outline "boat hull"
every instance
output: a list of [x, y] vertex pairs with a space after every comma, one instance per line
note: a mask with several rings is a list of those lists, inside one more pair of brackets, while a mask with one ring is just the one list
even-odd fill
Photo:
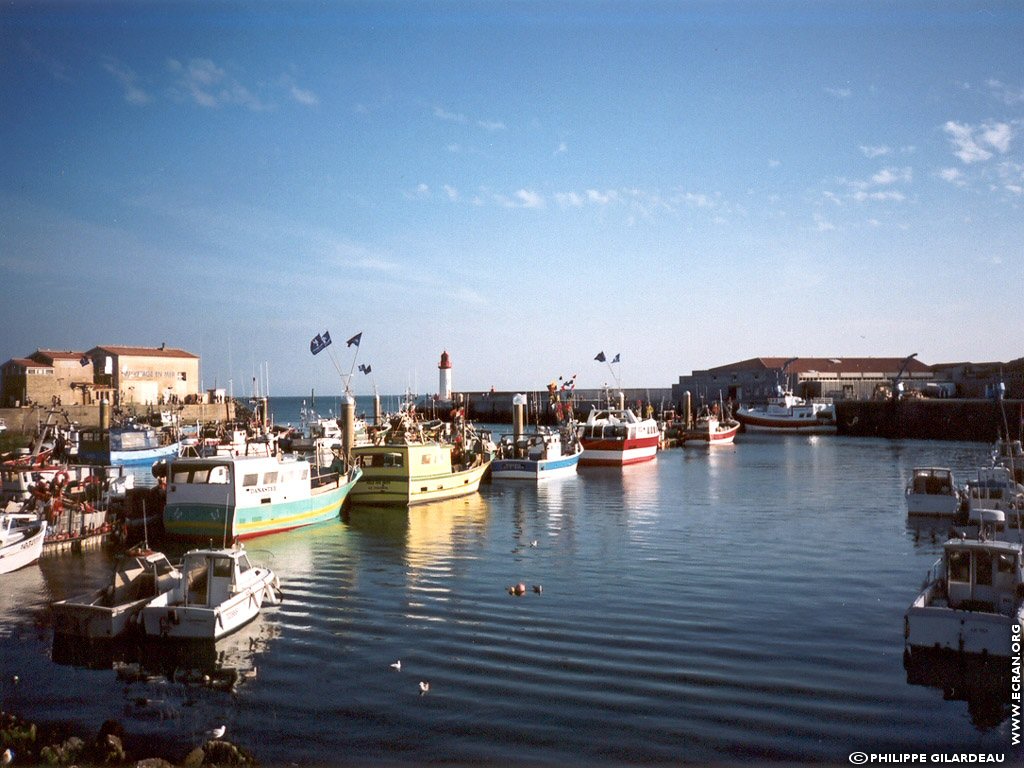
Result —
[[92, 640], [111, 639], [127, 633], [134, 625], [134, 620], [150, 598], [145, 598], [112, 607], [99, 605], [104, 593], [100, 591], [91, 595], [91, 599], [74, 598], [53, 604], [53, 625], [55, 634], [84, 638]]
[[355, 486], [362, 473], [357, 472], [352, 480], [345, 483], [316, 489], [306, 498], [250, 507], [238, 507], [214, 503], [184, 502], [180, 503], [169, 500], [164, 512], [163, 519], [165, 532], [173, 537], [202, 540], [244, 540], [315, 524], [338, 518], [343, 504]]
[[657, 436], [640, 438], [620, 440], [610, 439], [594, 439], [580, 438], [584, 451], [579, 461], [580, 465], [591, 466], [624, 466], [653, 460], [657, 452], [659, 441]]
[[918, 652], [952, 651], [975, 656], [1000, 657], [1010, 657], [1012, 653], [1012, 625], [1024, 623], [1024, 606], [1012, 617], [1004, 614], [962, 610], [915, 603], [906, 613], [906, 648], [911, 654]]
[[712, 432], [705, 430], [689, 430], [682, 433], [680, 439], [683, 444], [697, 444], [726, 445], [733, 444], [735, 437], [739, 430], [739, 424], [727, 429], [719, 430]]
[[400, 473], [390, 473], [386, 470], [375, 472], [373, 468], [365, 467], [363, 477], [352, 491], [351, 498], [353, 504], [376, 506], [410, 506], [455, 498], [477, 492], [481, 479], [490, 466], [490, 461], [478, 466], [460, 471], [411, 478]]
[[174, 605], [160, 604], [159, 600], [151, 601], [141, 612], [142, 629], [146, 635], [169, 639], [194, 640], [199, 639], [216, 640], [233, 632], [252, 621], [259, 613], [269, 591], [274, 589], [274, 575], [266, 570], [261, 580], [256, 584], [223, 603], [212, 607], [204, 605]]
[[0, 548], [0, 574], [10, 573], [37, 562], [42, 552], [47, 528], [45, 521], [40, 521], [31, 525], [29, 533], [25, 538], [15, 541]]
[[960, 500], [958, 496], [947, 494], [931, 494], [910, 493], [906, 495], [908, 515], [915, 516], [944, 517], [955, 517], [960, 507]]
[[149, 466], [162, 459], [167, 459], [177, 456], [180, 450], [180, 443], [173, 443], [168, 445], [156, 448], [125, 451], [113, 450], [92, 450], [80, 449], [79, 459], [82, 463], [118, 466]]
[[837, 430], [836, 424], [832, 421], [813, 419], [791, 418], [758, 416], [747, 412], [736, 415], [747, 431], [758, 432], [821, 434], [835, 434]]
[[539, 481], [554, 478], [570, 476], [575, 474], [582, 454], [581, 450], [570, 456], [565, 456], [554, 459], [542, 459], [538, 460], [522, 459], [495, 459], [491, 465], [491, 479], [506, 479]]

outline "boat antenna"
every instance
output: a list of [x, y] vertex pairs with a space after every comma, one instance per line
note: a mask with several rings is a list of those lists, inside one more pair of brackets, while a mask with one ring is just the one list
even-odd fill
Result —
[[143, 497], [142, 503], [143, 521], [144, 537], [144, 541], [143, 546], [145, 550], [149, 550], [148, 537], [147, 514], [146, 505], [146, 501]]

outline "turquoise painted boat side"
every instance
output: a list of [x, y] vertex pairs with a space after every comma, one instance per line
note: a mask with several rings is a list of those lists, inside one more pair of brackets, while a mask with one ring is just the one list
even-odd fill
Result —
[[[165, 530], [170, 535], [185, 538], [221, 540], [247, 539], [314, 524], [337, 518], [345, 499], [362, 474], [358, 472], [354, 479], [347, 483], [304, 499], [237, 509], [226, 504], [192, 503], [168, 503], [163, 515]], [[225, 515], [232, 518], [225, 524]]]

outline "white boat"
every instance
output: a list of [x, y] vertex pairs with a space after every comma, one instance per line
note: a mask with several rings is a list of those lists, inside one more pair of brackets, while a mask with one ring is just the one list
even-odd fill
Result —
[[535, 481], [574, 475], [584, 448], [571, 428], [561, 433], [557, 430], [539, 429], [536, 433], [517, 435], [502, 435], [498, 443], [496, 456], [491, 465], [491, 479], [522, 479]]
[[181, 581], [181, 573], [162, 553], [144, 549], [131, 549], [116, 562], [110, 583], [101, 589], [56, 602], [52, 606], [55, 634], [94, 639], [107, 639], [120, 636], [130, 629], [144, 606], [159, 594], [173, 589]]
[[1000, 437], [994, 445], [992, 455], [993, 463], [1010, 469], [1017, 483], [1024, 483], [1024, 447], [1021, 440], [1005, 440]]
[[821, 434], [835, 433], [837, 429], [834, 403], [828, 398], [817, 398], [809, 401], [794, 395], [789, 391], [779, 387], [777, 397], [770, 398], [766, 406], [742, 407], [737, 408], [736, 417], [747, 431], [786, 432]]
[[47, 526], [45, 521], [32, 514], [2, 513], [0, 517], [0, 574], [9, 573], [36, 562], [40, 557], [44, 543]]
[[180, 441], [172, 440], [166, 432], [142, 424], [128, 423], [118, 427], [113, 427], [108, 430], [96, 429], [82, 430], [78, 437], [79, 442], [78, 453], [80, 461], [91, 464], [137, 466], [150, 466], [159, 459], [172, 457], [179, 454], [181, 446]]
[[905, 489], [906, 502], [909, 515], [918, 515], [952, 517], [956, 515], [961, 505], [961, 496], [954, 481], [953, 474], [949, 468], [927, 467], [918, 467], [913, 469], [913, 473]]
[[1012, 645], [1012, 626], [1024, 623], [1024, 568], [1021, 543], [986, 539], [987, 526], [1003, 513], [996, 511], [983, 523], [981, 536], [976, 539], [954, 538], [944, 544], [942, 557], [931, 569], [922, 590], [905, 614], [905, 652], [910, 655], [949, 651], [975, 656], [1010, 657]]
[[578, 427], [578, 435], [584, 451], [580, 459], [580, 465], [604, 465], [621, 466], [649, 461], [655, 458], [660, 442], [660, 430], [653, 418], [641, 419], [629, 408], [615, 408], [601, 409], [593, 408], [588, 416], [587, 421]]
[[256, 617], [264, 603], [277, 604], [282, 599], [277, 576], [268, 568], [251, 564], [244, 548], [190, 550], [184, 556], [180, 576], [173, 588], [151, 599], [141, 610], [141, 622], [144, 633], [149, 636], [176, 639], [198, 639], [215, 640], [238, 629]]
[[989, 509], [1000, 510], [1007, 513], [1024, 507], [1024, 485], [1015, 482], [1009, 468], [998, 465], [990, 467], [977, 469], [977, 477], [968, 480], [964, 493], [969, 514], [979, 509]]

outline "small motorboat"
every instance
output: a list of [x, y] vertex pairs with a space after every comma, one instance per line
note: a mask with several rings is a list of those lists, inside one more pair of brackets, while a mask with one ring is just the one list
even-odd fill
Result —
[[144, 548], [133, 548], [119, 558], [108, 585], [92, 592], [55, 602], [52, 606], [55, 634], [92, 639], [114, 638], [123, 634], [132, 628], [142, 608], [155, 597], [174, 588], [181, 580], [181, 571], [170, 562], [164, 554]]
[[9, 512], [0, 514], [0, 574], [9, 573], [36, 562], [40, 557], [43, 547], [47, 526], [46, 522], [34, 514]]
[[956, 515], [961, 506], [961, 495], [955, 484], [951, 469], [934, 467], [915, 467], [906, 487], [905, 493], [908, 515], [918, 515], [952, 517]]
[[1012, 648], [1012, 627], [1024, 624], [1024, 567], [1021, 543], [991, 538], [991, 531], [1006, 521], [1002, 510], [986, 510], [977, 539], [951, 538], [944, 544], [942, 557], [934, 565], [926, 579], [922, 590], [905, 613], [905, 655], [952, 652], [959, 654], [992, 658], [1010, 658]]
[[264, 603], [278, 604], [282, 597], [277, 577], [269, 568], [251, 564], [243, 546], [230, 548], [195, 549], [185, 553], [181, 568], [181, 575], [172, 589], [165, 591], [148, 601], [141, 611], [142, 628], [146, 635], [160, 638], [216, 640], [242, 627], [258, 615]]

